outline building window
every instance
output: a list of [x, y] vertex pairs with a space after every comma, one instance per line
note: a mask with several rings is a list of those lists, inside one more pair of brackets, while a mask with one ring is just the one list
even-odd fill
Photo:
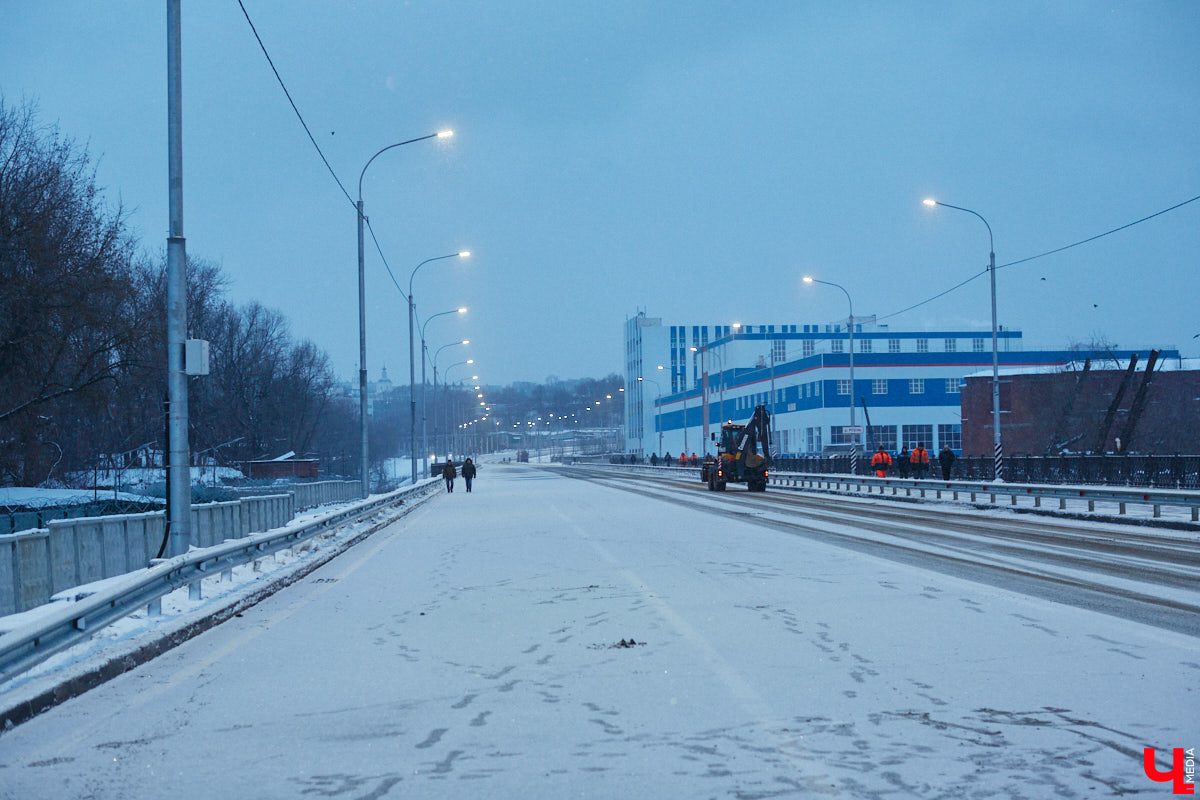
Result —
[[887, 379], [872, 379], [872, 393], [876, 395], [887, 394]]
[[944, 346], [945, 352], [956, 352], [956, 339], [950, 338], [946, 338], [944, 341]]
[[909, 394], [924, 394], [924, 379], [909, 379]]
[[872, 340], [868, 339], [860, 339], [860, 353], [868, 353], [872, 352]]
[[813, 389], [813, 393], [812, 391], [813, 396], [821, 396], [821, 387], [820, 382], [812, 382]]
[[875, 448], [882, 446], [888, 451], [894, 451], [897, 449], [896, 432], [896, 426], [892, 425], [885, 425], [881, 426], [870, 426], [869, 431], [868, 443]]
[[814, 355], [814, 342], [810, 340], [804, 340], [802, 343], [802, 356], [807, 357]]
[[960, 378], [948, 378], [945, 382], [945, 392], [948, 394], [961, 394]]
[[925, 446], [927, 450], [933, 445], [932, 434], [932, 425], [927, 424], [925, 425], [903, 425], [903, 439], [902, 444], [909, 448], [915, 447], [918, 443]]
[[918, 353], [928, 353], [928, 339], [924, 338], [920, 338], [916, 340], [916, 349]]
[[832, 353], [843, 353], [843, 343], [841, 339], [832, 339], [831, 342], [830, 349]]
[[850, 380], [837, 380], [837, 395], [850, 395], [852, 390]]
[[772, 350], [774, 363], [781, 363], [786, 361], [786, 342], [783, 340], [774, 340]]
[[982, 338], [975, 338], [972, 340], [973, 346], [973, 352], [984, 352], [985, 348], [985, 340]]
[[956, 451], [961, 451], [962, 443], [961, 424], [938, 424], [938, 447], [947, 446]]
[[853, 444], [852, 438], [849, 434], [845, 433], [845, 426], [831, 426], [830, 445], [849, 444]]
[[889, 339], [888, 346], [888, 353], [901, 353], [901, 343], [899, 339]]
[[822, 450], [822, 430], [818, 427], [811, 427], [806, 428], [807, 452], [819, 454]]

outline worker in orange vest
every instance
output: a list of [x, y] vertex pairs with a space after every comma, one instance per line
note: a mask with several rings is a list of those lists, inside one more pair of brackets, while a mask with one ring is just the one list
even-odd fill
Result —
[[911, 451], [910, 460], [914, 472], [914, 476], [919, 479], [925, 478], [928, 472], [930, 462], [928, 453], [921, 442]]
[[888, 470], [892, 464], [892, 460], [889, 454], [885, 451], [883, 446], [881, 445], [876, 453], [871, 460], [871, 464], [875, 471], [877, 477], [882, 478], [886, 477]]
[[688, 464], [688, 460], [686, 452], [681, 451], [678, 461], [680, 467], [686, 467]]

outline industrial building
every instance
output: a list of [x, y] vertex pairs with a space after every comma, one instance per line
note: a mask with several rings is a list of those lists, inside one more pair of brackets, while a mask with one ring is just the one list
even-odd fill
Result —
[[[913, 331], [896, 329], [856, 316], [853, 332], [845, 324], [723, 325], [667, 325], [641, 312], [625, 322], [626, 450], [642, 455], [685, 452], [703, 454], [722, 421], [745, 422], [759, 403], [772, 414], [772, 450], [782, 455], [817, 455], [848, 450], [852, 440], [864, 447], [884, 446], [890, 451], [920, 443], [934, 453], [945, 444], [961, 454], [963, 441], [961, 393], [965, 377], [992, 367], [992, 330]], [[1000, 368], [1060, 368], [1090, 355], [1077, 349], [1026, 349], [1021, 331], [1000, 329], [996, 335]], [[1105, 352], [1126, 361], [1136, 352], [1145, 359], [1150, 349]], [[1161, 357], [1178, 359], [1178, 351], [1165, 351]], [[851, 380], [851, 337], [853, 341], [853, 384]]]

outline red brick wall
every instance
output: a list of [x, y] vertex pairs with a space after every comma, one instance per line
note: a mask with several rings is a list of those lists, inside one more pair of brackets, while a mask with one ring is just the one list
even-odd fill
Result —
[[[1006, 455], [1058, 453], [1060, 449], [1078, 452], [1092, 451], [1107, 412], [1124, 376], [1124, 370], [1092, 370], [1075, 391], [1080, 372], [1001, 376], [1001, 432]], [[1200, 453], [1200, 371], [1157, 372], [1146, 394], [1144, 407], [1130, 442], [1122, 442], [1121, 451], [1153, 454]], [[991, 456], [993, 449], [991, 376], [966, 379], [961, 398], [963, 453], [969, 456]], [[1139, 370], [1130, 379], [1103, 448], [1108, 453], [1115, 450], [1115, 438], [1121, 435], [1145, 373]]]

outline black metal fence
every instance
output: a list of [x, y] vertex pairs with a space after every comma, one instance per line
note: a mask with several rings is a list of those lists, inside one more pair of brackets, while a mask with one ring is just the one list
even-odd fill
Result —
[[[1200, 456], [1190, 455], [1072, 455], [1051, 457], [1033, 456], [1005, 457], [1005, 477], [1006, 482], [1045, 484], [1079, 484], [1165, 488], [1200, 489]], [[772, 467], [779, 471], [825, 474], [846, 474], [851, 472], [849, 455], [828, 457], [776, 457]], [[951, 475], [952, 479], [986, 481], [995, 479], [992, 457], [959, 457], [953, 464]], [[871, 453], [859, 455], [857, 474], [873, 475], [870, 463]], [[928, 478], [941, 478], [941, 472], [936, 453], [932, 453]], [[895, 465], [889, 472], [889, 477], [902, 477], [906, 474]], [[918, 477], [910, 470], [906, 477]]]

